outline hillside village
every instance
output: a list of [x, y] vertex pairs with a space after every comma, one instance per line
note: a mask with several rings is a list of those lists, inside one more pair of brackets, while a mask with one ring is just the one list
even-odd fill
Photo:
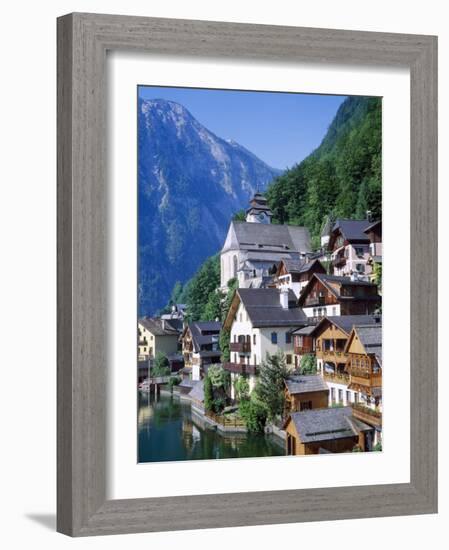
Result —
[[138, 319], [138, 382], [140, 391], [159, 392], [161, 388], [173, 391], [190, 404], [193, 414], [221, 433], [250, 431], [273, 433], [283, 440], [286, 454], [295, 455], [382, 450], [382, 319], [381, 314], [382, 222], [367, 212], [365, 220], [328, 219], [322, 228], [320, 248], [312, 252], [309, 230], [305, 227], [272, 223], [273, 214], [264, 196], [256, 191], [247, 209], [245, 221], [232, 220], [220, 254], [220, 286], [217, 291], [223, 298], [224, 315], [222, 319], [189, 321], [185, 304], [174, 304], [170, 312], [151, 318]]

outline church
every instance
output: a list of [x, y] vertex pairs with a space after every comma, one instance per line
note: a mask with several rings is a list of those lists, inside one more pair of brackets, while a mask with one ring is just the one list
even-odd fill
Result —
[[237, 278], [239, 288], [263, 288], [272, 279], [271, 275], [282, 259], [301, 260], [310, 252], [310, 235], [307, 228], [298, 226], [271, 224], [273, 214], [268, 205], [267, 200], [261, 193], [256, 192], [246, 212], [246, 221], [231, 221], [225, 242], [221, 251], [221, 290], [226, 290], [228, 281], [233, 278]]

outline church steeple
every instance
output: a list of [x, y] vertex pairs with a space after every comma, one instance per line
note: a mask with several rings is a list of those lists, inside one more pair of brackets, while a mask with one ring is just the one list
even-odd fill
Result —
[[267, 224], [271, 223], [271, 219], [273, 214], [269, 206], [268, 207], [267, 199], [259, 192], [257, 190], [254, 196], [250, 202], [250, 207], [246, 211], [246, 221], [256, 223], [263, 223]]

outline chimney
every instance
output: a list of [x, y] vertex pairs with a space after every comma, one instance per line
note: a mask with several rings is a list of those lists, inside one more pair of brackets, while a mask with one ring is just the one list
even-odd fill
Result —
[[281, 289], [280, 292], [280, 304], [283, 309], [288, 309], [289, 306], [288, 303], [289, 292], [288, 289]]
[[373, 222], [372, 221], [372, 211], [368, 210], [366, 212], [366, 217], [369, 223]]

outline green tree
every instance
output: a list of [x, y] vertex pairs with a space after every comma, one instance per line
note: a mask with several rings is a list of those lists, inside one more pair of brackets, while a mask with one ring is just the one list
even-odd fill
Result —
[[207, 374], [205, 375], [203, 385], [204, 383], [204, 407], [206, 412], [208, 412], [213, 411], [214, 403], [214, 399], [212, 383], [208, 375]]
[[231, 219], [234, 221], [245, 221], [246, 219], [246, 214], [245, 210], [240, 210], [236, 212], [235, 212]]
[[256, 399], [252, 398], [242, 400], [239, 405], [239, 410], [241, 418], [244, 420], [246, 428], [251, 432], [263, 434], [267, 418], [267, 408]]
[[241, 401], [249, 399], [249, 384], [247, 380], [244, 376], [238, 376], [234, 381], [234, 389], [237, 401]]
[[202, 317], [201, 315], [201, 320], [212, 321], [221, 319], [221, 312], [223, 296], [223, 293], [217, 289], [210, 293], [207, 301], [204, 307]]
[[151, 375], [154, 377], [166, 376], [170, 374], [170, 365], [167, 356], [161, 352], [157, 352], [154, 361], [154, 363], [151, 369]]
[[374, 281], [380, 292], [382, 289], [382, 264], [383, 263], [375, 262], [373, 267], [374, 275]]
[[266, 360], [261, 363], [260, 372], [258, 383], [253, 393], [255, 392], [255, 396], [266, 409], [269, 421], [273, 421], [278, 417], [282, 415], [284, 407], [284, 381], [288, 376], [288, 372], [284, 354], [280, 352], [274, 355], [267, 354]]
[[221, 360], [224, 362], [229, 362], [230, 360], [230, 333], [228, 329], [222, 328], [221, 332], [220, 330], [219, 344], [221, 352]]
[[305, 375], [316, 374], [317, 370], [317, 364], [316, 357], [312, 354], [307, 354], [302, 356], [300, 366], [300, 374]]

